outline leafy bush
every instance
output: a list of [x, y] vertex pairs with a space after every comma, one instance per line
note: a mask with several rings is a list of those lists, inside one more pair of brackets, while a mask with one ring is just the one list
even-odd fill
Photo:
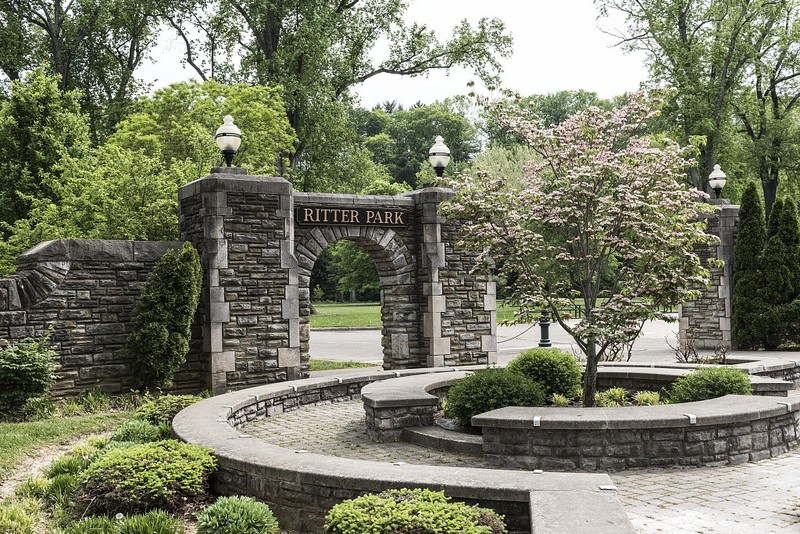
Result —
[[660, 393], [653, 391], [646, 391], [642, 390], [644, 391], [639, 391], [635, 394], [634, 399], [635, 404], [639, 406], [659, 405], [661, 402]]
[[581, 385], [582, 375], [581, 367], [572, 355], [557, 349], [532, 349], [522, 353], [508, 364], [507, 370], [512, 373], [520, 374], [540, 384], [544, 390], [546, 397], [551, 399], [554, 394], [564, 395], [569, 398], [574, 398]]
[[618, 387], [595, 393], [595, 404], [599, 407], [616, 407], [628, 405], [627, 392], [624, 388]]
[[191, 444], [181, 443], [171, 439], [123, 448], [112, 448], [95, 460], [83, 473], [83, 480], [76, 490], [76, 501], [90, 513], [113, 514], [119, 512], [141, 512], [158, 508], [170, 511], [180, 511], [204, 498], [209, 477], [217, 464], [209, 449]]
[[508, 406], [540, 406], [544, 404], [545, 395], [541, 386], [524, 376], [499, 369], [488, 369], [476, 373], [461, 380], [449, 389], [447, 400], [447, 416], [455, 418], [463, 427], [470, 426], [470, 419], [475, 415]]
[[325, 532], [332, 534], [353, 534], [376, 533], [411, 534], [435, 533], [448, 534], [498, 534], [507, 532], [502, 518], [492, 510], [450, 501], [443, 493], [424, 489], [387, 490], [379, 494], [369, 494], [343, 502], [333, 507], [327, 515], [325, 522]]
[[270, 534], [278, 531], [279, 526], [277, 520], [268, 506], [249, 497], [242, 497], [235, 496], [220, 498], [197, 516], [197, 534]]
[[715, 398], [730, 394], [745, 395], [752, 395], [752, 387], [748, 375], [739, 369], [728, 367], [708, 367], [697, 369], [685, 376], [677, 379], [671, 387], [670, 402], [674, 403], [691, 402]]
[[187, 242], [179, 253], [168, 251], [156, 264], [154, 270], [148, 278], [135, 304], [133, 315], [133, 329], [126, 342], [126, 347], [133, 360], [135, 374], [142, 389], [153, 389], [170, 386], [174, 374], [184, 362], [189, 345], [191, 323], [198, 303], [202, 278], [202, 272], [197, 251]]
[[164, 395], [156, 397], [150, 397], [136, 409], [136, 417], [157, 425], [162, 423], [171, 424], [173, 418], [183, 409], [201, 400], [201, 396], [191, 395]]
[[552, 397], [552, 405], [556, 407], [565, 407], [569, 406], [570, 400], [563, 395], [555, 393]]
[[20, 499], [11, 499], [0, 504], [0, 532], [4, 534], [33, 534], [38, 520], [38, 516], [40, 509], [40, 504], [37, 499], [29, 498], [24, 498]]
[[50, 341], [48, 333], [36, 339], [28, 338], [17, 342], [9, 343], [4, 347], [0, 348], [0, 384], [4, 384], [0, 390], [0, 412], [12, 417], [23, 417], [23, 409], [30, 399], [47, 396], [56, 377], [55, 371], [58, 367], [56, 362], [57, 354], [49, 345]]
[[168, 423], [162, 423], [158, 425], [151, 424], [147, 421], [137, 419], [129, 421], [120, 426], [111, 437], [111, 441], [120, 442], [125, 442], [144, 443], [157, 441], [169, 438], [170, 434], [170, 429]]
[[143, 514], [126, 517], [121, 514], [118, 518], [102, 517], [88, 517], [70, 525], [64, 530], [64, 534], [184, 534], [184, 529], [182, 523], [179, 519], [163, 511], [157, 510]]

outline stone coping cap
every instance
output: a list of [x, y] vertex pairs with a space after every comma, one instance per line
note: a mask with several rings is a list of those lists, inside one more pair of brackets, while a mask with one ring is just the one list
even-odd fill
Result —
[[167, 250], [180, 248], [183, 243], [176, 241], [139, 241], [115, 240], [62, 239], [41, 242], [20, 256], [20, 263], [33, 262], [62, 261], [122, 262], [139, 261], [154, 261], [161, 257]]
[[[205, 399], [181, 411], [173, 420], [172, 431], [178, 439], [210, 448], [222, 464], [244, 472], [261, 473], [286, 480], [330, 487], [357, 488], [362, 491], [381, 491], [391, 487], [427, 487], [444, 490], [449, 496], [466, 499], [529, 502], [530, 492], [585, 492], [606, 494], [613, 485], [608, 474], [542, 473], [489, 469], [412, 465], [341, 458], [309, 453], [300, 453], [263, 442], [240, 432], [227, 422], [234, 412], [256, 403], [255, 396], [294, 392], [293, 385], [300, 392], [338, 384], [338, 380], [326, 378], [301, 380], [286, 384], [261, 386]], [[387, 372], [379, 374], [367, 373], [346, 377], [354, 382], [384, 378]]]
[[[439, 401], [438, 397], [427, 392], [435, 389], [452, 386], [456, 382], [471, 374], [471, 371], [455, 371], [455, 372], [420, 375], [389, 379], [369, 384], [362, 389], [362, 400], [365, 405], [375, 408], [401, 407], [426, 405], [435, 406]], [[477, 366], [477, 369], [484, 369], [484, 366]]]
[[678, 428], [740, 423], [781, 415], [800, 410], [800, 398], [781, 400], [775, 397], [728, 395], [723, 397], [695, 402], [668, 405], [601, 408], [506, 407], [474, 416], [471, 421], [473, 426], [495, 428], [606, 430]]
[[179, 201], [202, 193], [219, 193], [224, 192], [261, 194], [265, 193], [282, 194], [289, 195], [292, 191], [292, 184], [283, 178], [279, 177], [258, 176], [235, 173], [228, 174], [212, 174], [186, 184], [179, 189]]
[[[749, 374], [764, 372], [780, 371], [800, 366], [800, 352], [784, 352], [783, 356], [745, 355], [727, 356], [728, 366], [743, 370]], [[606, 368], [655, 368], [691, 370], [701, 367], [716, 366], [712, 364], [689, 364], [676, 362], [652, 363], [620, 362], [600, 362], [598, 370]]]

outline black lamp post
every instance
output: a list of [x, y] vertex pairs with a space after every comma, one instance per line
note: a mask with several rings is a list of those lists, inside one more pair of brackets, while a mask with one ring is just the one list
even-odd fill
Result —
[[450, 160], [450, 149], [445, 145], [441, 136], [437, 136], [435, 139], [435, 143], [429, 151], [429, 161], [436, 173], [437, 177], [442, 178], [444, 171]]
[[726, 175], [721, 169], [719, 164], [716, 164], [713, 171], [709, 174], [709, 185], [715, 193], [715, 198], [719, 199], [721, 192], [724, 187], [726, 183]]
[[233, 158], [240, 146], [241, 142], [241, 131], [234, 123], [231, 115], [226, 115], [223, 120], [223, 124], [216, 130], [215, 136], [215, 140], [224, 157], [227, 167], [231, 167]]

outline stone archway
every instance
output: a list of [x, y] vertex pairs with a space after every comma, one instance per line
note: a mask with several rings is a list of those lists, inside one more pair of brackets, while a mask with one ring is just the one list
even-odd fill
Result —
[[436, 367], [496, 362], [496, 309], [494, 284], [486, 274], [472, 274], [476, 257], [455, 247], [460, 226], [441, 215], [440, 204], [454, 194], [447, 189], [431, 188], [396, 196], [341, 195], [294, 192], [290, 183], [280, 178], [248, 176], [243, 169], [221, 168], [179, 190], [181, 237], [193, 243], [200, 252], [206, 276], [197, 321], [202, 331], [197, 349], [212, 391], [217, 392], [251, 385], [298, 378], [307, 374], [310, 271], [321, 251], [341, 238], [356, 241], [371, 254], [380, 272], [384, 303], [383, 326], [384, 365], [389, 368]]
[[314, 264], [324, 249], [340, 240], [348, 240], [359, 244], [370, 256], [375, 263], [379, 276], [381, 289], [382, 327], [382, 341], [385, 369], [424, 366], [424, 358], [420, 361], [419, 354], [411, 354], [410, 347], [418, 345], [417, 334], [419, 330], [418, 305], [416, 298], [415, 259], [403, 238], [394, 229], [367, 226], [335, 227], [314, 226], [300, 231], [296, 228], [296, 253], [298, 262], [301, 362], [306, 363], [309, 357], [310, 276]]

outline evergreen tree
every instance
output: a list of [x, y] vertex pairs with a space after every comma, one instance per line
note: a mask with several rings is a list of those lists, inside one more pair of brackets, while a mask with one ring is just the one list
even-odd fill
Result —
[[759, 297], [759, 290], [762, 284], [762, 273], [760, 262], [765, 239], [766, 229], [763, 208], [755, 181], [747, 184], [743, 194], [739, 215], [739, 230], [734, 247], [734, 281], [732, 309], [732, 328], [734, 341], [739, 349], [755, 349], [760, 343], [761, 339], [759, 334], [760, 320], [764, 307]]
[[781, 321], [785, 334], [785, 341], [800, 343], [800, 283], [800, 225], [798, 221], [797, 206], [791, 198], [786, 198], [783, 203], [777, 230], [777, 235], [782, 241], [786, 247], [784, 262], [790, 278], [791, 288], [784, 298], [784, 302], [781, 307]]
[[786, 308], [791, 301], [791, 295], [793, 291], [792, 272], [787, 264], [788, 249], [779, 235], [774, 235], [768, 242], [761, 259], [762, 277], [758, 296], [754, 295], [762, 309], [755, 323], [758, 327], [762, 344], [768, 350], [775, 350], [785, 342], [787, 330], [785, 323]]
[[202, 281], [202, 272], [198, 253], [189, 243], [185, 243], [179, 252], [169, 251], [157, 262], [154, 270], [145, 283], [133, 310], [133, 330], [126, 341], [126, 347], [131, 357], [136, 377], [142, 390], [150, 390], [172, 386], [173, 375], [185, 362], [185, 357], [189, 349], [190, 329], [199, 300]]
[[780, 221], [783, 208], [783, 200], [779, 198], [775, 202], [770, 213], [768, 218], [767, 233], [767, 239], [769, 239], [778, 233], [779, 220]]

